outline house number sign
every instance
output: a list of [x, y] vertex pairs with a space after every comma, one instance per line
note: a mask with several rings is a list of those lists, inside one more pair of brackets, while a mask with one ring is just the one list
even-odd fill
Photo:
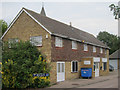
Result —
[[84, 65], [90, 65], [91, 63], [91, 61], [84, 61]]
[[47, 73], [40, 73], [38, 74], [33, 74], [33, 77], [37, 76], [38, 77], [42, 77], [49, 76], [49, 74]]

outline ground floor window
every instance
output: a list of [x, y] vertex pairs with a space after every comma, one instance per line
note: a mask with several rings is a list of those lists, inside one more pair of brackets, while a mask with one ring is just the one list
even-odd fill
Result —
[[102, 64], [103, 70], [106, 70], [107, 68], [107, 62], [103, 62]]
[[71, 64], [71, 71], [74, 72], [78, 72], [78, 61], [72, 61]]

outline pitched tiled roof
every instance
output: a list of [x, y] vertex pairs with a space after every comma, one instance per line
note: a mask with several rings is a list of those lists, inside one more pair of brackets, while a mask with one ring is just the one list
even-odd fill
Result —
[[74, 39], [80, 41], [84, 41], [84, 43], [88, 43], [94, 45], [106, 48], [108, 48], [108, 46], [104, 44], [93, 36], [93, 35], [86, 32], [78, 29], [74, 27], [71, 27], [71, 26], [58, 21], [50, 18], [46, 16], [41, 15], [35, 12], [24, 8], [28, 13], [32, 16], [40, 23], [46, 28], [54, 35], [58, 35], [65, 36], [70, 39]]
[[112, 59], [118, 59], [119, 58], [120, 60], [120, 49], [111, 54], [109, 58]]

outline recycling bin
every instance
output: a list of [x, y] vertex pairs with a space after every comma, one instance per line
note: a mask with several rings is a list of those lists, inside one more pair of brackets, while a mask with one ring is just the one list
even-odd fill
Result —
[[81, 77], [87, 77], [85, 78], [89, 77], [88, 78], [92, 77], [92, 68], [81, 68]]

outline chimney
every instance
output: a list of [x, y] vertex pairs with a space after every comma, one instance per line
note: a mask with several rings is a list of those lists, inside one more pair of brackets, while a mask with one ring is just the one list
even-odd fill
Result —
[[46, 16], [46, 14], [44, 8], [44, 3], [42, 3], [42, 9], [40, 13], [40, 15], [45, 16]]

